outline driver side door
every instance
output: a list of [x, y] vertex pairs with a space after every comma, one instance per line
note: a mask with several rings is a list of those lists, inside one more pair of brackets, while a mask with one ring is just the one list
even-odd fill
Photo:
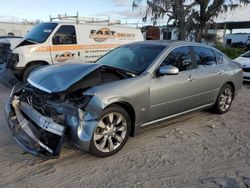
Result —
[[195, 82], [194, 84], [195, 77], [195, 73], [196, 73], [194, 69], [195, 65], [192, 57], [190, 47], [186, 46], [178, 47], [172, 50], [163, 61], [160, 66], [171, 65], [176, 67], [179, 69], [179, 73], [175, 75], [158, 75], [159, 67], [156, 71], [156, 76], [151, 80], [150, 89], [150, 111], [149, 115], [150, 121], [156, 120], [162, 118], [186, 111], [194, 108], [195, 96]]
[[72, 25], [61, 25], [55, 33], [51, 40], [50, 51], [53, 63], [75, 62], [81, 62], [80, 59], [80, 53], [81, 47], [82, 46], [78, 45], [79, 41], [77, 38], [77, 30], [76, 26]]

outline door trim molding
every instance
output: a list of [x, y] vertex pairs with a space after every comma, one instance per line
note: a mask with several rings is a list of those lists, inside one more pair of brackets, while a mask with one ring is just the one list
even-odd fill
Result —
[[199, 107], [194, 108], [183, 112], [179, 113], [169, 116], [155, 120], [145, 123], [141, 125], [140, 126], [140, 127], [144, 127], [158, 122], [173, 118], [187, 113], [202, 109], [213, 105], [213, 103], [208, 103], [210, 104], [203, 105]]

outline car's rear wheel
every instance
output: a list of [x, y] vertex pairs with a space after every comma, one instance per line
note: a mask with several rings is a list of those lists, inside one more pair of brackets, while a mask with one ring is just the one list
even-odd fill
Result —
[[213, 108], [216, 113], [222, 114], [226, 113], [229, 109], [232, 103], [234, 95], [234, 92], [232, 86], [228, 84], [225, 84], [220, 91], [215, 104]]
[[107, 157], [112, 155], [118, 152], [125, 144], [130, 134], [131, 128], [131, 120], [128, 113], [122, 108], [120, 106], [114, 105], [104, 110], [100, 116], [99, 121], [96, 128], [95, 128], [90, 145], [90, 152], [94, 155], [98, 157]]

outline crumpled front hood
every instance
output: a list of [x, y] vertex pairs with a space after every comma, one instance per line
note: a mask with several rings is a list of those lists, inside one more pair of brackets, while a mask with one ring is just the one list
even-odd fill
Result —
[[95, 70], [101, 67], [103, 65], [97, 64], [59, 64], [61, 65], [56, 65], [48, 66], [38, 69], [31, 73], [28, 79], [28, 82], [33, 86], [48, 93], [57, 93], [62, 92], [66, 90], [89, 74]]

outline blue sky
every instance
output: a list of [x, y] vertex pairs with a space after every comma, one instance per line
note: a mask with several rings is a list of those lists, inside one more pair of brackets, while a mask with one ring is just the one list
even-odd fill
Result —
[[[10, 0], [12, 1], [4, 0], [0, 0], [0, 21], [15, 21], [25, 19], [32, 21], [38, 19], [44, 21], [48, 21], [50, 15], [55, 16], [66, 13], [69, 15], [76, 15], [77, 12], [79, 12], [80, 16], [95, 17], [101, 17], [106, 18], [110, 16], [112, 18], [125, 20], [131, 23], [141, 22], [143, 15], [139, 13], [144, 11], [139, 9], [135, 11], [132, 11], [132, 4], [133, 0], [70, 0], [72, 1], [66, 0]], [[243, 7], [236, 10], [220, 16], [217, 20], [222, 21], [240, 21], [238, 20], [246, 21], [250, 21], [250, 6], [246, 6], [248, 7]], [[160, 24], [166, 24], [166, 21], [159, 21]]]
[[32, 20], [39, 19], [44, 21], [48, 21], [50, 15], [55, 16], [58, 14], [62, 14], [66, 13], [69, 15], [76, 15], [76, 11], [82, 16], [89, 16], [106, 17], [110, 16], [116, 18], [121, 18], [131, 20], [135, 20], [140, 19], [141, 21], [141, 16], [139, 15], [139, 11], [132, 11], [132, 0], [70, 0], [72, 1], [66, 0], [62, 0], [58, 1], [52, 0], [11, 0], [11, 2], [6, 0], [1, 0], [0, 13], [0, 20], [7, 19], [15, 19], [15, 18]]

